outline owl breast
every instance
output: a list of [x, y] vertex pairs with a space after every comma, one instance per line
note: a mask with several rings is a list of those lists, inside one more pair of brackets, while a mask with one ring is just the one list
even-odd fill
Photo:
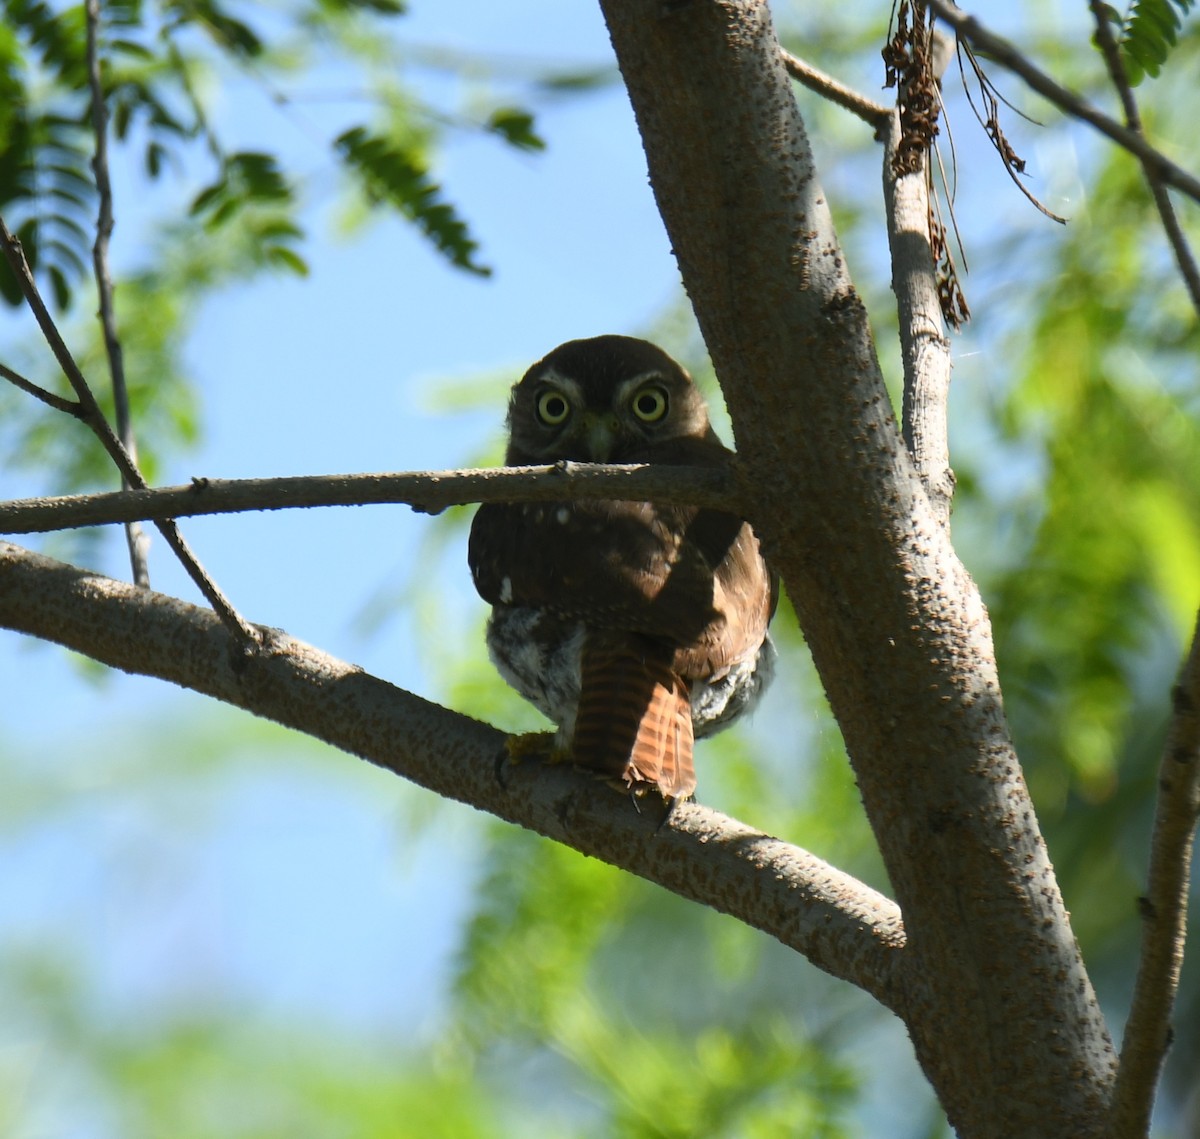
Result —
[[[496, 605], [488, 624], [486, 638], [491, 659], [504, 679], [558, 727], [560, 745], [566, 747], [572, 738], [581, 689], [581, 658], [587, 628], [582, 621], [561, 618], [545, 609]], [[697, 739], [714, 735], [754, 708], [774, 673], [776, 650], [768, 635], [754, 653], [720, 673], [690, 682], [690, 699], [694, 732]]]

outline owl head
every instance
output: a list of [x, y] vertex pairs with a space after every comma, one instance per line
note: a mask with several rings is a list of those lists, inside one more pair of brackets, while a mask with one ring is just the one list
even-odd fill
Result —
[[662, 452], [663, 445], [682, 438], [695, 439], [711, 435], [705, 402], [685, 370], [662, 350], [644, 340], [616, 335], [568, 341], [534, 364], [512, 391], [508, 412], [509, 444], [505, 461], [510, 465], [551, 463], [564, 459], [582, 462], [613, 463], [645, 461]]

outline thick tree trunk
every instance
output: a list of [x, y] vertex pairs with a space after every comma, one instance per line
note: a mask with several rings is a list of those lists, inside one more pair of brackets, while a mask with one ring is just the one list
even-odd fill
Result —
[[846, 271], [765, 3], [753, 0], [601, 0], [645, 145], [652, 186], [731, 411], [747, 501], [756, 501], [752, 519], [790, 593], [839, 724], [904, 917], [908, 936], [894, 1002], [954, 1127], [970, 1139], [1093, 1135], [1100, 1132], [1116, 1065], [1111, 1044], [1075, 942], [1006, 725], [986, 610], [926, 497], [904, 445], [881, 377], [865, 312]]

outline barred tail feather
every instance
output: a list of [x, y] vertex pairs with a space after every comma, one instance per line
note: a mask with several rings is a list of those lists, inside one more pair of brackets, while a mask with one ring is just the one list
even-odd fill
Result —
[[572, 751], [575, 762], [632, 788], [655, 784], [667, 798], [686, 797], [694, 791], [696, 783], [693, 762], [693, 734], [689, 686], [670, 666], [670, 659], [661, 648], [636, 636], [588, 633], [583, 649], [581, 667], [581, 695], [575, 722]]

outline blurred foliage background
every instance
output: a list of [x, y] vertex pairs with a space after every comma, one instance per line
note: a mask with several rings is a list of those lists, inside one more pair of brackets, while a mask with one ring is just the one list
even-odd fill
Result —
[[[12, 855], [0, 936], [0, 1124], [9, 1136], [593, 1137], [938, 1136], [947, 1131], [894, 1018], [760, 934], [529, 834], [471, 814], [261, 724], [215, 709], [186, 723], [148, 722], [134, 751], [97, 738], [73, 754], [27, 756], [1, 750], [0, 840]], [[1135, 163], [1038, 108], [1046, 127], [1015, 119], [1006, 128], [1065, 183], [1049, 191], [1071, 201], [1071, 224], [1058, 228], [1024, 205], [988, 157], [953, 70], [945, 83], [955, 147], [941, 140], [951, 180], [995, 196], [999, 223], [966, 237], [972, 324], [961, 338], [952, 408], [956, 543], [990, 607], [1010, 719], [1079, 941], [1117, 1035], [1135, 970], [1141, 885], [1170, 685], [1200, 600], [1200, 335]], [[537, 115], [547, 100], [582, 100], [617, 81], [611, 64], [573, 70], [444, 53], [436, 59], [469, 93], [433, 106], [404, 80], [418, 49], [404, 43], [402, 4], [380, 0], [222, 6], [206, 2], [105, 5], [114, 126], [145, 181], [182, 167], [197, 188], [187, 207], [153, 230], [140, 268], [121, 277], [119, 295], [141, 447], [152, 478], [158, 458], [191, 444], [204, 429], [183, 346], [202, 297], [256, 273], [306, 273], [306, 228], [286, 162], [225, 140], [207, 104], [231, 70], [250, 68], [285, 106], [297, 76], [357, 74], [369, 109], [320, 136], [338, 174], [326, 197], [350, 236], [377, 210], [395, 210], [464, 273], [486, 273], [469, 220], [429, 173], [448, 131], [481, 131], [518, 150], [538, 149]], [[0, 42], [0, 211], [23, 236], [88, 368], [101, 359], [85, 274], [91, 210], [81, 9], [9, 1]], [[775, 626], [784, 658], [775, 692], [751, 725], [702, 748], [702, 800], [806, 847], [887, 891], [837, 733], [786, 601]], [[280, 829], [290, 807], [323, 804], [329, 844], [363, 843], [361, 804], [381, 795], [396, 805], [358, 865], [425, 883], [404, 936], [362, 920], [359, 886], [345, 881], [346, 905], [261, 945], [260, 973], [223, 964], [206, 853], [276, 834], [280, 859], [270, 888], [303, 899], [326, 871]], [[363, 635], [392, 635], [397, 610], [410, 612], [420, 653], [446, 703], [516, 731], [539, 728], [538, 715], [502, 686], [482, 653], [482, 608], [462, 605], [464, 509], [431, 523], [400, 574], [357, 604]], [[879, 153], [862, 125], [799, 90], [828, 192], [891, 376], [897, 356], [879, 201]], [[13, 390], [0, 389], [0, 457], [55, 492], [108, 485], [100, 452], [68, 446], [54, 418]], [[836, 4], [777, 5], [788, 47], [867, 92], [878, 89], [887, 5], [848, 26]], [[1175, 24], [1169, 52], [1140, 44], [1149, 75], [1138, 88], [1150, 133], [1194, 170], [1200, 33], [1194, 20]], [[1200, 972], [1186, 966], [1157, 1134], [1200, 1135]], [[335, 970], [317, 981], [306, 1013], [264, 997], [258, 979], [301, 968], [306, 944], [378, 937], [369, 1001]], [[72, 905], [96, 918], [157, 930], [180, 972], [167, 983], [148, 965], [119, 983], [70, 936]], [[1085, 22], [1030, 21], [1022, 45], [1069, 85], [1111, 105]], [[428, 946], [438, 984], [415, 1022], [392, 1010], [389, 975], [423, 939], [420, 915], [449, 908], [450, 943]], [[497, 372], [440, 381], [431, 406], [452, 422], [484, 408], [498, 421], [512, 374]], [[684, 360], [713, 399], [720, 396], [683, 300], [636, 328]], [[63, 831], [74, 836], [67, 853], [55, 844], [55, 899], [20, 869]], [[5, 361], [54, 386], [28, 340], [5, 344]], [[498, 432], [452, 456], [466, 465], [499, 461]], [[59, 538], [58, 551], [84, 558], [103, 537], [90, 533]], [[1195, 204], [1182, 204], [1185, 227], [1200, 238]], [[15, 917], [54, 907], [53, 923]], [[1004, 93], [1024, 108], [1024, 91], [1012, 80]]]

